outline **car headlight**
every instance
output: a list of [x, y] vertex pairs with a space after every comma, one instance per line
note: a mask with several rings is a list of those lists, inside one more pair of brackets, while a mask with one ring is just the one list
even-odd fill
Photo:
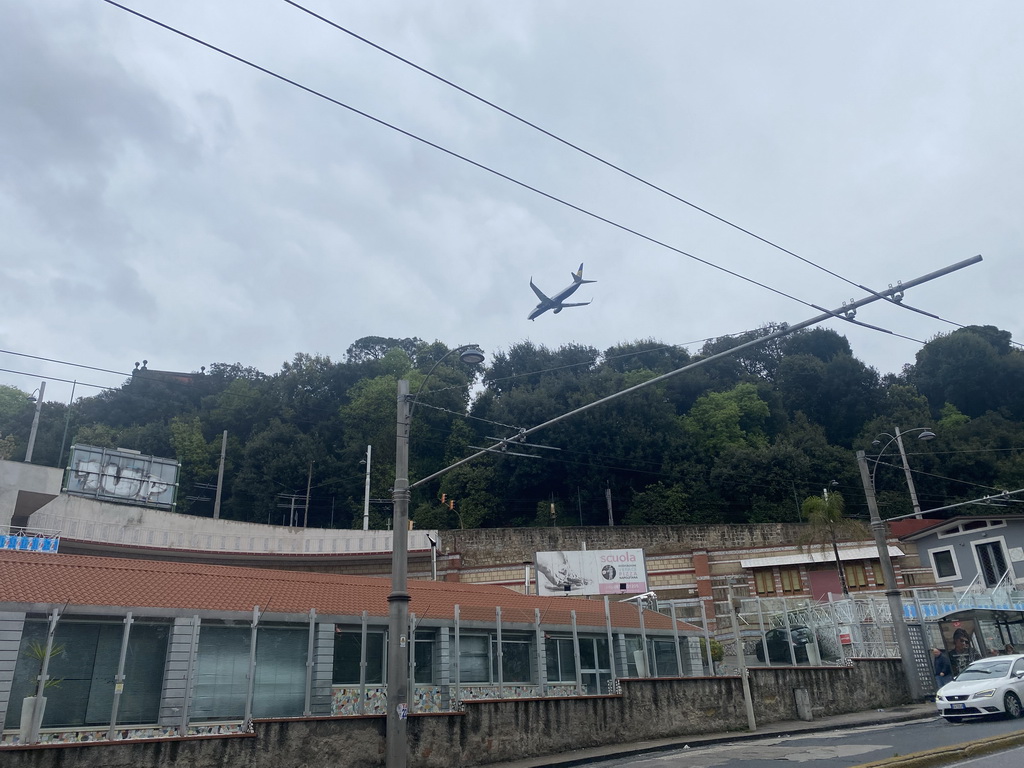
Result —
[[995, 688], [977, 692], [971, 696], [975, 699], [985, 698], [989, 698], [993, 696], [995, 692]]

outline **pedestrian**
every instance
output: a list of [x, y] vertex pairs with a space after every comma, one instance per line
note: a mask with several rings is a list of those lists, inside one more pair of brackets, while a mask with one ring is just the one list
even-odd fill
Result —
[[952, 671], [950, 661], [947, 655], [937, 647], [932, 649], [934, 660], [934, 671], [937, 690], [942, 688], [946, 683], [950, 682], [952, 675]]
[[1014, 645], [1011, 643], [1007, 643], [1004, 648], [1004, 653], [1008, 655], [1012, 655], [1016, 653]]

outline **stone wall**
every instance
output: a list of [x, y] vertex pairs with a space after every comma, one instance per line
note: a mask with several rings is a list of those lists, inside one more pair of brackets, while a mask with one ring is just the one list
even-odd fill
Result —
[[[622, 680], [622, 695], [569, 698], [465, 702], [463, 713], [416, 715], [409, 719], [410, 768], [456, 768], [566, 752], [581, 748], [729, 730], [748, 730], [739, 677]], [[309, 768], [326, 765], [348, 768], [384, 765], [384, 717], [382, 716], [255, 721], [253, 733], [219, 737], [0, 749], [0, 762], [7, 768], [167, 768], [173, 766], [255, 768]], [[857, 660], [851, 667], [767, 668], [750, 670], [750, 684], [758, 724], [797, 719], [796, 690], [806, 691], [813, 717], [901, 705], [910, 701], [899, 658]]]
[[770, 523], [753, 525], [621, 526], [481, 529], [442, 531], [440, 547], [443, 554], [460, 554], [463, 568], [532, 561], [536, 551], [642, 548], [648, 556], [702, 550], [746, 549], [750, 548], [790, 546], [807, 527], [794, 524]]

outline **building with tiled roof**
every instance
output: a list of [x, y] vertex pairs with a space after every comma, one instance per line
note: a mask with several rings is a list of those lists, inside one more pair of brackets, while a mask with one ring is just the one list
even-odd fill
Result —
[[[239, 728], [252, 717], [380, 713], [384, 710], [389, 578], [23, 551], [0, 551], [0, 717], [4, 724], [3, 743], [67, 738], [68, 733], [180, 734]], [[702, 675], [699, 628], [629, 601], [526, 595], [500, 586], [412, 580], [408, 586], [414, 711], [446, 711], [467, 699], [581, 695], [609, 692], [620, 677]], [[45, 689], [47, 701], [41, 722], [23, 721], [28, 699], [37, 690], [44, 658], [47, 678], [60, 682]]]

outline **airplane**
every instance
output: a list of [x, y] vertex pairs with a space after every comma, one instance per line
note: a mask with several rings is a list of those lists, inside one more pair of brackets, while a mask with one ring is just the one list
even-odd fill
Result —
[[548, 310], [553, 310], [556, 315], [567, 307], [584, 306], [593, 302], [569, 303], [564, 302], [583, 284], [597, 282], [593, 280], [583, 280], [583, 264], [581, 263], [579, 268], [576, 272], [572, 273], [573, 283], [551, 297], [546, 296], [533, 282], [531, 277], [530, 286], [540, 301], [537, 305], [528, 315], [528, 319], [533, 320]]

